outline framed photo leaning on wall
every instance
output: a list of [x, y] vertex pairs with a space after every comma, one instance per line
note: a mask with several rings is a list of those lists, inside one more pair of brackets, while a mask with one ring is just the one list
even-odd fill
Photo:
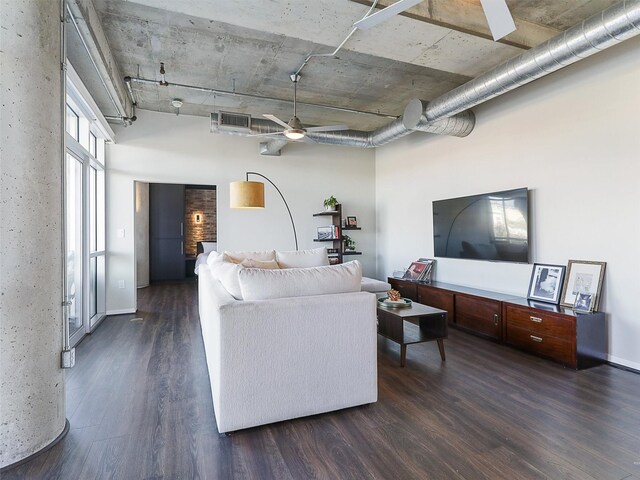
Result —
[[598, 311], [601, 292], [604, 277], [606, 262], [599, 262], [576, 260], [569, 260], [568, 269], [563, 288], [561, 305], [573, 308], [576, 303], [576, 298], [579, 293], [596, 295], [592, 303], [592, 310]]
[[566, 267], [559, 265], [539, 264], [535, 262], [532, 272], [528, 293], [528, 299], [555, 304], [559, 303]]
[[577, 293], [576, 296], [575, 303], [573, 309], [578, 312], [589, 312], [593, 311], [593, 306], [595, 301], [596, 295], [592, 293]]

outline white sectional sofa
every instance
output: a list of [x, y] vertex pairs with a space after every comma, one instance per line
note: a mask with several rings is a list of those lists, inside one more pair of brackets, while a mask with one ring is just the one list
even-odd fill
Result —
[[[304, 416], [370, 403], [377, 401], [376, 313], [376, 295], [361, 290], [361, 270], [358, 262], [334, 266], [308, 267], [316, 250], [299, 253], [300, 257], [278, 257], [291, 268], [297, 262], [307, 268], [267, 269], [254, 268], [256, 264], [266, 266], [270, 252], [237, 253], [225, 256], [212, 252], [207, 262], [198, 262], [199, 311], [218, 431], [222, 433]], [[363, 282], [371, 289], [388, 289], [388, 283]], [[252, 266], [244, 268], [238, 261]]]

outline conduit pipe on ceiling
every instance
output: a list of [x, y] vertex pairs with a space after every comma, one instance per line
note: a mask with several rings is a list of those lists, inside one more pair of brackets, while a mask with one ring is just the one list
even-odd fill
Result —
[[[269, 101], [288, 103], [292, 104], [292, 100], [270, 97], [266, 96], [212, 88], [164, 81], [164, 83], [155, 80], [137, 77], [126, 77], [132, 82], [142, 84], [161, 86], [171, 86], [184, 89], [212, 94]], [[297, 105], [302, 105], [319, 108], [332, 110], [355, 114], [377, 116], [387, 118], [396, 118], [396, 116], [386, 113], [359, 110], [343, 107], [328, 105], [297, 101]]]
[[[353, 138], [350, 132], [328, 132], [323, 135], [327, 141], [318, 142], [352, 146], [378, 146], [373, 138], [380, 140], [383, 144], [414, 131], [422, 131], [448, 135], [465, 136], [470, 133], [474, 125], [472, 114], [468, 109], [533, 81], [635, 36], [640, 33], [640, 0], [625, 0], [608, 8], [547, 41], [510, 60], [441, 96], [430, 102], [411, 100], [402, 117], [371, 133], [372, 145], [363, 145], [361, 138]], [[320, 134], [308, 134], [315, 141]], [[412, 129], [403, 132], [403, 127]], [[466, 119], [463, 114], [470, 115]]]
[[97, 19], [97, 14], [93, 5], [90, 1], [87, 3], [80, 0], [66, 0], [66, 11], [70, 20], [73, 24], [82, 45], [103, 87], [115, 109], [117, 116], [115, 121], [120, 122], [125, 126], [129, 125], [136, 119], [134, 113], [127, 117], [127, 112], [131, 109], [127, 102], [126, 94], [123, 98], [118, 95], [118, 86], [114, 84], [117, 80], [109, 76], [109, 71], [106, 62], [110, 55], [105, 55], [102, 49], [104, 45], [98, 45], [91, 33], [92, 28], [90, 24], [92, 16]]

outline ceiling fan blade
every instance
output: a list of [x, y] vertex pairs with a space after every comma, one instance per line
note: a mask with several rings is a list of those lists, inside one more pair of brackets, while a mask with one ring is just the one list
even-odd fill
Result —
[[305, 143], [313, 144], [317, 144], [317, 142], [308, 136], [306, 134], [302, 139], [298, 140]]
[[290, 128], [288, 124], [277, 117], [271, 114], [263, 114], [263, 116], [267, 118], [281, 126], [282, 126], [287, 129], [289, 129]]
[[307, 133], [308, 132], [317, 132], [336, 131], [340, 131], [347, 130], [350, 128], [346, 125], [341, 124], [339, 125], [319, 126], [306, 128]]
[[280, 135], [284, 133], [284, 132], [280, 131], [282, 132], [263, 133], [261, 134], [252, 134], [249, 136], [256, 137], [265, 137], [269, 136]]
[[490, 29], [495, 42], [517, 29], [505, 0], [480, 0]]
[[354, 23], [353, 26], [360, 29], [369, 29], [406, 10], [422, 2], [424, 0], [400, 0], [395, 3], [364, 18]]

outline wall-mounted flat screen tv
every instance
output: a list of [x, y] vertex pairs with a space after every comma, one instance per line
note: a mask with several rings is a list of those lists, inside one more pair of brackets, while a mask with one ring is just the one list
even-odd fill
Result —
[[438, 257], [528, 263], [529, 255], [528, 188], [510, 190], [437, 201], [433, 201], [434, 255]]

